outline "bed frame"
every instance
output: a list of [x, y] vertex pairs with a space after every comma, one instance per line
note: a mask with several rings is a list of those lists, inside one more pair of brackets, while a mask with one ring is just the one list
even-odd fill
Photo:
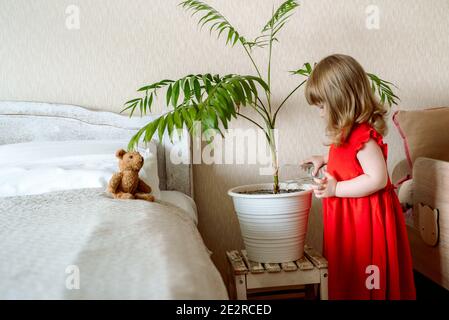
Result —
[[[130, 139], [138, 130], [150, 121], [155, 119], [158, 115], [131, 118], [114, 113], [94, 111], [77, 106], [70, 105], [15, 101], [0, 101], [0, 144], [6, 144], [35, 141], [57, 141], [80, 140]], [[192, 157], [191, 140], [186, 129], [181, 139], [175, 138], [172, 144], [166, 133], [162, 141], [155, 138], [158, 143], [157, 153], [158, 159], [158, 170], [161, 190], [176, 190], [193, 197], [192, 167], [191, 162]], [[170, 159], [170, 154], [172, 150], [183, 154], [184, 160], [182, 164], [174, 164]]]

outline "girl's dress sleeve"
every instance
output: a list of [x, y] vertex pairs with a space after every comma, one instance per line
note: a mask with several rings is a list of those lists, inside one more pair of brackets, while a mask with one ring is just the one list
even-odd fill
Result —
[[365, 143], [372, 139], [378, 144], [381, 149], [385, 159], [387, 158], [388, 151], [387, 149], [388, 145], [383, 142], [383, 137], [372, 127], [368, 123], [364, 123], [357, 126], [354, 130], [352, 137], [351, 145], [353, 146], [355, 153], [358, 153], [363, 147]]

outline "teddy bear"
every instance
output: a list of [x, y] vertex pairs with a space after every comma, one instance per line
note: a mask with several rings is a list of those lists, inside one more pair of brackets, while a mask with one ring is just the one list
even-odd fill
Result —
[[151, 194], [151, 187], [147, 185], [144, 181], [140, 179], [138, 174], [144, 163], [143, 157], [137, 152], [127, 152], [121, 149], [116, 152], [116, 156], [119, 160], [119, 166], [120, 172], [114, 173], [109, 182], [108, 187], [108, 192], [112, 194], [115, 199], [140, 199], [152, 202], [156, 199]]

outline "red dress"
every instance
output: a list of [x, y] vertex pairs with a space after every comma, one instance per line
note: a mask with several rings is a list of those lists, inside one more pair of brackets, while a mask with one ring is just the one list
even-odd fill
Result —
[[[328, 282], [330, 299], [416, 299], [410, 248], [405, 225], [405, 221], [400, 204], [389, 178], [387, 185], [384, 189], [368, 196], [357, 198], [343, 198], [331, 197], [323, 200], [324, 243], [323, 254], [328, 259], [329, 277]], [[380, 146], [386, 161], [387, 155], [387, 145], [383, 143], [382, 136], [369, 125], [365, 124], [356, 124], [344, 144], [330, 147], [327, 171], [339, 181], [349, 180], [361, 175], [363, 171], [357, 158], [356, 154], [370, 138], [374, 139]], [[376, 274], [379, 281], [375, 280]]]

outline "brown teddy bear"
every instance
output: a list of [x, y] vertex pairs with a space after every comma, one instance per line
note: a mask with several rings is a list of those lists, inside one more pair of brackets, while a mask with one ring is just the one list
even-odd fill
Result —
[[120, 172], [114, 174], [110, 180], [108, 186], [108, 191], [117, 199], [141, 199], [149, 201], [155, 201], [154, 196], [150, 194], [152, 188], [140, 179], [138, 174], [144, 163], [143, 157], [137, 152], [127, 152], [121, 149], [116, 152], [116, 157], [119, 158], [119, 166]]

